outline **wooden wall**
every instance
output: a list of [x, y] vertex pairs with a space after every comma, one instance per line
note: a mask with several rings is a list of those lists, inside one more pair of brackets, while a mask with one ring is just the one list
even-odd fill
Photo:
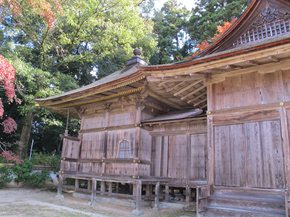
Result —
[[209, 165], [208, 178], [208, 182], [220, 186], [230, 186], [280, 189], [289, 187], [289, 127], [290, 85], [290, 70], [278, 70], [275, 72], [265, 74], [261, 73], [250, 73], [226, 78], [225, 81], [208, 85], [208, 102], [210, 114], [208, 116], [208, 132], [210, 167]]
[[181, 182], [192, 180], [206, 180], [207, 142], [206, 121], [192, 122], [176, 123], [168, 124], [154, 125], [154, 130], [150, 133], [152, 137], [151, 164], [151, 176], [166, 177], [174, 179]]
[[[112, 111], [109, 110], [105, 111], [86, 114], [83, 115], [82, 120], [80, 133], [81, 141], [81, 146], [78, 142], [78, 147], [71, 144], [71, 141], [64, 143], [65, 151], [64, 157], [78, 159], [78, 163], [74, 162], [64, 162], [65, 167], [62, 168], [66, 171], [76, 171], [77, 173], [92, 174], [106, 174], [126, 176], [146, 176], [150, 175], [150, 164], [148, 163], [151, 159], [151, 137], [148, 131], [141, 128], [141, 118], [149, 119], [153, 115], [146, 114], [141, 111], [140, 107], [131, 106], [131, 107], [125, 109], [121, 107]], [[131, 159], [121, 159], [117, 157], [119, 143], [121, 140], [125, 140], [129, 141], [131, 150]], [[76, 148], [81, 151], [75, 152]], [[137, 163], [139, 159], [142, 163]], [[135, 158], [135, 164], [133, 161]]]
[[211, 104], [211, 110], [216, 110], [239, 107], [264, 104], [287, 101], [290, 101], [290, 90], [289, 86], [290, 82], [290, 70], [281, 70], [271, 73], [257, 73], [259, 72], [244, 74], [240, 75], [226, 78], [225, 81], [214, 84], [212, 84], [212, 91], [211, 93], [213, 97]]

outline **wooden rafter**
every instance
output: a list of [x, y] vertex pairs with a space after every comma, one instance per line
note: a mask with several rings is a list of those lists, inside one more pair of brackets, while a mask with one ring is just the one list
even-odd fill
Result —
[[194, 82], [189, 85], [174, 93], [173, 95], [176, 96], [190, 88], [196, 85], [202, 81], [203, 80], [198, 80]]
[[158, 86], [159, 87], [163, 86], [165, 84], [169, 82], [167, 81], [163, 81], [159, 83]]
[[[200, 87], [191, 92], [191, 96], [192, 95], [196, 93], [206, 87], [205, 85], [204, 85]], [[189, 100], [187, 103], [189, 104], [190, 103], [195, 100]]]
[[154, 98], [159, 98], [157, 99], [165, 103], [166, 103], [166, 104], [178, 109], [183, 110], [185, 109], [176, 104], [166, 99], [151, 91], [147, 89], [146, 88], [146, 93], [149, 93], [147, 94]]
[[204, 102], [207, 101], [207, 98], [204, 99], [194, 104], [194, 108], [195, 107]]
[[196, 98], [191, 99], [191, 101], [190, 102], [186, 102], [188, 103], [192, 102], [203, 96], [207, 94], [206, 90], [205, 92], [202, 93], [195, 97]]
[[166, 92], [168, 92], [172, 90], [182, 84], [186, 82], [185, 81], [181, 81], [183, 82], [180, 82], [174, 85], [173, 86], [166, 89]]
[[207, 105], [206, 103], [204, 106], [200, 107], [200, 109], [202, 109], [208, 106]]

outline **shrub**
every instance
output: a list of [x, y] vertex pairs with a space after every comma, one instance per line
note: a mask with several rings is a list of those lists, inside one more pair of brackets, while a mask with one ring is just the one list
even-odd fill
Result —
[[4, 184], [9, 183], [11, 182], [13, 178], [12, 179], [12, 174], [11, 169], [7, 166], [0, 164], [0, 188], [2, 188]]
[[44, 185], [46, 181], [48, 181], [53, 182], [52, 177], [51, 179], [50, 174], [48, 170], [44, 169], [40, 172], [36, 172], [32, 173], [29, 181], [29, 184], [35, 186], [40, 186]]
[[18, 177], [13, 180], [18, 183], [21, 182], [25, 182], [25, 183], [29, 182], [31, 175], [31, 173], [34, 167], [33, 166], [32, 161], [31, 163], [28, 159], [24, 159], [22, 163], [17, 165], [14, 165], [12, 168], [13, 173]]

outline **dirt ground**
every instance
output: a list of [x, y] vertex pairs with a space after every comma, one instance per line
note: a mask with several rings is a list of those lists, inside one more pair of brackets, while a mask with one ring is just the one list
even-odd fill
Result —
[[[118, 217], [123, 216], [127, 217], [136, 216], [131, 214], [132, 208], [125, 207], [99, 202], [93, 207], [88, 205], [88, 200], [73, 197], [71, 193], [64, 193], [64, 200], [55, 199], [56, 192], [53, 192], [47, 189], [19, 188], [5, 188], [0, 190], [0, 216], [19, 217], [30, 216], [53, 217], [85, 217], [89, 216], [96, 217]], [[188, 212], [176, 211], [168, 209], [162, 209], [158, 211], [148, 207], [142, 207], [142, 210], [146, 213], [141, 217], [152, 217], [156, 216], [169, 217], [192, 217], [196, 215], [192, 212]]]

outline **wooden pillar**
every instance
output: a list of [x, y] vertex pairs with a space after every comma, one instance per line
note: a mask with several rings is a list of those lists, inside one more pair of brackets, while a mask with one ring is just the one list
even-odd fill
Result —
[[139, 216], [144, 214], [144, 213], [141, 209], [141, 199], [142, 183], [143, 182], [139, 181], [135, 184], [134, 184], [136, 187], [136, 209], [132, 211], [132, 214], [137, 215]]
[[215, 180], [214, 181], [215, 167], [214, 163], [215, 161], [214, 156], [215, 154], [213, 136], [213, 119], [212, 115], [210, 115], [213, 110], [214, 110], [213, 103], [212, 84], [207, 84], [207, 106], [208, 110], [207, 119], [207, 133], [208, 145], [207, 149], [208, 153], [207, 162], [207, 178], [208, 184], [214, 184]]
[[96, 193], [96, 180], [94, 177], [92, 180], [92, 184], [91, 199], [91, 200], [92, 205], [95, 201]]
[[155, 186], [155, 208], [158, 208], [159, 204], [160, 190], [159, 192], [160, 182], [157, 182]]
[[116, 193], [118, 193], [119, 189], [119, 183], [115, 183], [116, 188], [115, 186], [116, 190]]
[[186, 189], [186, 202], [190, 202], [191, 200], [191, 189], [187, 184]]
[[105, 194], [105, 182], [103, 181], [101, 181], [101, 187], [100, 192], [101, 190], [100, 194], [103, 195]]
[[75, 179], [75, 189], [74, 189], [76, 192], [77, 188], [79, 188], [79, 179]]
[[112, 193], [112, 182], [109, 182], [109, 191], [108, 192], [110, 196]]
[[59, 175], [59, 181], [58, 186], [57, 195], [62, 195], [62, 191], [63, 179], [62, 175]]
[[165, 186], [165, 201], [169, 201], [169, 186], [167, 183]]
[[146, 187], [146, 196], [151, 196], [152, 194], [152, 185], [147, 184]]
[[137, 186], [136, 184], [132, 184], [133, 186], [133, 196], [136, 196]]
[[93, 181], [89, 180], [88, 180], [88, 185], [87, 189], [90, 190], [91, 190], [91, 186], [92, 188], [91, 183]]
[[290, 156], [289, 151], [290, 153], [289, 146], [289, 140], [288, 127], [287, 114], [286, 110], [284, 106], [281, 106], [279, 109], [280, 116], [281, 122], [281, 131], [283, 140], [283, 149], [284, 163], [285, 179], [286, 183], [285, 184], [285, 188], [290, 188], [290, 164], [289, 166], [290, 160]]

